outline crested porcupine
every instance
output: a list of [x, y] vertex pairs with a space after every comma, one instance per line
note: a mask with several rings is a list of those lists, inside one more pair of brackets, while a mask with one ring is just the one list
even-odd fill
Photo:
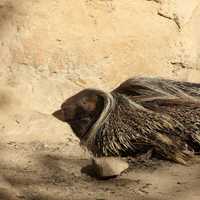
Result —
[[64, 121], [70, 124], [75, 134], [79, 137], [81, 144], [85, 146], [96, 156], [134, 156], [142, 154], [153, 148], [154, 155], [181, 163], [185, 163], [191, 156], [191, 152], [196, 152], [200, 151], [200, 84], [195, 83], [183, 82], [157, 78], [133, 78], [126, 81], [110, 93], [107, 93], [100, 90], [92, 89], [86, 89], [68, 99], [62, 104], [61, 109], [64, 115]]

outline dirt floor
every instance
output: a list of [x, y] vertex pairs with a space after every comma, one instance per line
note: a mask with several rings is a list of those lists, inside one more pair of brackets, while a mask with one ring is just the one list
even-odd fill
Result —
[[128, 199], [147, 200], [200, 200], [200, 158], [187, 166], [183, 166], [165, 161], [149, 161], [131, 164], [130, 168], [120, 176], [116, 178], [108, 180], [98, 180], [88, 175], [88, 165], [90, 165], [90, 160], [77, 157], [67, 157], [68, 152], [68, 148], [65, 143], [48, 146], [36, 142], [28, 144], [22, 143], [9, 142], [9, 143], [0, 145], [0, 199], [3, 200], [68, 200], [74, 199], [79, 200], [95, 199], [96, 200], [124, 200]]

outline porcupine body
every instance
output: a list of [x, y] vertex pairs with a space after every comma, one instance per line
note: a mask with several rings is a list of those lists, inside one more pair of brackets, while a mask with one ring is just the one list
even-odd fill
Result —
[[199, 133], [200, 127], [200, 108], [192, 104], [188, 104], [184, 107], [179, 105], [173, 106], [164, 105], [158, 109], [162, 109], [156, 112], [146, 108], [141, 106], [138, 104], [130, 102], [126, 97], [119, 95], [115, 95], [115, 102], [116, 100], [115, 108], [110, 113], [105, 122], [101, 125], [97, 131], [93, 141], [89, 141], [89, 149], [97, 156], [134, 156], [142, 154], [154, 148], [155, 154], [167, 159], [183, 163], [189, 158], [187, 152], [190, 151], [200, 150], [200, 144], [198, 140], [200, 137]]
[[[82, 144], [86, 146], [96, 156], [134, 156], [142, 154], [153, 148], [154, 154], [167, 159], [182, 163], [185, 163], [189, 158], [191, 154], [188, 152], [196, 152], [200, 150], [200, 85], [198, 84], [186, 82], [180, 82], [164, 79], [142, 78], [134, 78], [123, 83], [109, 94], [100, 91], [106, 101], [111, 103], [109, 105], [104, 102], [104, 107], [99, 115], [88, 130], [86, 135], [80, 138]], [[98, 91], [94, 90], [90, 90], [89, 93], [95, 93], [98, 97]]]

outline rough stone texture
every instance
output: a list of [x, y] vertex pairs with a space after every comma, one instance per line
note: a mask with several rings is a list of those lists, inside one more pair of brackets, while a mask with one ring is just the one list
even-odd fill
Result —
[[[0, 0], [0, 123], [0, 145], [10, 145], [15, 149], [12, 144], [30, 144], [29, 153], [32, 148], [48, 150], [58, 148], [59, 152], [65, 152], [65, 156], [70, 155], [81, 157], [87, 157], [87, 153], [79, 147], [78, 140], [67, 125], [50, 116], [59, 107], [62, 101], [83, 88], [92, 87], [110, 90], [129, 77], [137, 75], [158, 76], [199, 82], [200, 76], [200, 31], [199, 27], [200, 21], [200, 5], [198, 0], [93, 0], [78, 0], [74, 1], [62, 0]], [[26, 151], [17, 151], [19, 157], [25, 155]], [[11, 157], [3, 151], [9, 161]]]
[[92, 169], [94, 169], [94, 175], [95, 173], [98, 178], [109, 178], [121, 175], [121, 173], [125, 171], [129, 166], [127, 162], [119, 158], [111, 157], [103, 157], [99, 158], [94, 158], [92, 162], [93, 164]]
[[57, 1], [37, 0], [19, 0], [15, 1], [9, 0], [1, 0], [0, 5], [0, 80], [1, 84], [0, 93], [0, 106], [8, 112], [19, 112], [23, 109], [49, 114], [59, 107], [60, 103], [66, 98], [85, 87], [95, 87], [108, 90], [113, 88], [126, 78], [137, 75], [146, 75], [161, 76], [192, 81], [198, 81], [200, 74], [200, 42], [199, 36], [200, 10], [198, 0], [150, 0], [124, 0], [78, 0], [72, 3], [64, 0]]

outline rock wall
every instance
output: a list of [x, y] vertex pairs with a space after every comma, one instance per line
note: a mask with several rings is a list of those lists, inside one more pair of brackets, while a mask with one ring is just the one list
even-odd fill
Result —
[[93, 87], [110, 90], [129, 77], [137, 75], [150, 76], [158, 76], [199, 82], [200, 76], [200, 31], [199, 27], [200, 21], [200, 5], [198, 0], [88, 0], [78, 0], [74, 1], [62, 0], [0, 0], [0, 109], [4, 112], [0, 112], [0, 138], [6, 141], [16, 140], [26, 142], [38, 140], [44, 142], [65, 142], [67, 138], [72, 138], [72, 143], [76, 140], [68, 126], [52, 118], [50, 114], [58, 108], [62, 101], [83, 88]]

